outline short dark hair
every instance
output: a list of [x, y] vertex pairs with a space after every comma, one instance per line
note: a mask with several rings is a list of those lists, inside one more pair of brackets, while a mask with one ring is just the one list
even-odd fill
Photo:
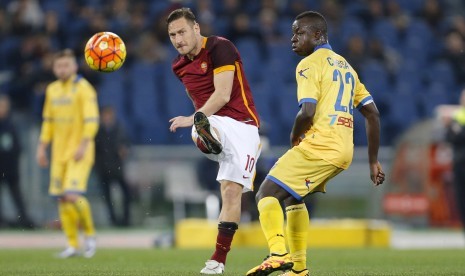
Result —
[[196, 22], [196, 18], [194, 14], [191, 10], [190, 8], [182, 7], [184, 8], [180, 8], [173, 11], [169, 14], [166, 20], [167, 25], [171, 23], [171, 22], [181, 18], [185, 18], [186, 20], [191, 22], [194, 23]]
[[326, 38], [327, 36], [327, 24], [326, 20], [323, 15], [315, 11], [306, 11], [296, 16], [295, 20], [298, 20], [303, 18], [307, 18], [311, 20], [312, 20], [312, 27], [320, 31]]

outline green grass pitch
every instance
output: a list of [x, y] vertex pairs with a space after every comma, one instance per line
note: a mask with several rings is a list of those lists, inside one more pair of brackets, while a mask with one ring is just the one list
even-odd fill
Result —
[[[0, 275], [163, 275], [198, 275], [203, 263], [211, 254], [211, 250], [150, 249], [100, 249], [94, 258], [86, 259], [78, 257], [64, 260], [53, 258], [57, 250], [47, 249], [0, 249]], [[311, 265], [311, 275], [408, 275], [465, 275], [465, 250], [409, 250], [375, 249], [309, 249], [308, 260]], [[259, 249], [233, 248], [228, 259], [225, 275], [244, 275], [247, 270], [260, 263], [267, 252], [265, 249]]]

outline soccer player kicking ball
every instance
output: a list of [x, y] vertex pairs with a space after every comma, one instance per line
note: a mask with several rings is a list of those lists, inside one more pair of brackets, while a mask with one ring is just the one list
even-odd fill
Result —
[[[290, 136], [291, 148], [275, 164], [260, 187], [256, 197], [260, 216], [260, 222], [269, 247], [269, 256], [259, 265], [247, 272], [247, 276], [267, 275], [279, 270], [286, 271], [283, 275], [309, 275], [306, 260], [307, 240], [309, 224], [309, 215], [303, 200], [305, 196], [317, 192], [325, 192], [325, 186], [328, 181], [350, 166], [353, 155], [353, 110], [355, 106], [362, 113], [366, 120], [370, 177], [375, 186], [383, 183], [385, 176], [378, 161], [379, 137], [379, 113], [371, 96], [359, 79], [356, 72], [343, 57], [333, 52], [328, 42], [327, 25], [323, 15], [309, 10], [297, 16], [292, 26], [292, 50], [299, 55], [305, 57], [296, 67], [297, 94], [300, 110], [297, 115]], [[279, 202], [284, 202], [287, 219], [286, 234], [283, 228], [284, 215]], [[285, 236], [289, 247], [289, 252], [285, 244]]]
[[77, 74], [78, 66], [74, 53], [68, 49], [55, 54], [53, 65], [53, 71], [57, 80], [48, 85], [46, 91], [46, 97], [43, 112], [43, 119], [39, 143], [36, 156], [38, 164], [42, 167], [47, 167], [49, 163], [46, 152], [48, 145], [52, 143], [50, 181], [49, 194], [57, 199], [62, 228], [68, 240], [68, 247], [57, 256], [61, 258], [66, 258], [79, 255], [79, 244], [78, 235], [79, 225], [83, 226], [85, 237], [85, 246], [83, 256], [89, 258], [93, 256], [96, 250], [95, 231], [89, 202], [84, 195], [87, 189], [88, 177], [94, 162], [94, 138], [98, 129], [99, 117], [96, 92], [89, 82]]
[[[192, 127], [192, 137], [196, 145], [208, 158], [219, 162], [219, 169], [217, 179], [220, 184], [222, 207], [219, 217], [218, 232], [215, 251], [202, 270], [201, 274], [223, 274], [229, 249], [240, 220], [242, 191], [251, 190], [255, 172], [255, 165], [260, 153], [260, 141], [258, 132], [259, 120], [249, 86], [243, 70], [241, 58], [236, 48], [229, 40], [217, 36], [205, 37], [201, 35], [199, 25], [190, 9], [186, 8], [174, 10], [167, 18], [167, 28], [171, 42], [179, 53], [172, 63], [172, 70], [185, 86], [188, 96], [192, 99], [196, 112], [189, 116], [179, 116], [171, 119], [170, 131], [174, 132], [181, 127]], [[178, 93], [178, 91], [169, 91], [169, 93]]]

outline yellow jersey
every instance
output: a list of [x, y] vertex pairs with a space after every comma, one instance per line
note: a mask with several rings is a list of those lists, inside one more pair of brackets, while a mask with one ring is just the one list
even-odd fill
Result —
[[317, 156], [340, 168], [347, 169], [352, 161], [353, 153], [353, 113], [354, 107], [359, 108], [374, 101], [372, 97], [360, 81], [356, 72], [343, 57], [333, 52], [329, 44], [325, 44], [315, 48], [314, 52], [302, 60], [296, 67], [297, 95], [299, 106], [306, 102], [316, 103], [316, 110], [312, 127], [305, 133], [305, 137], [299, 145], [302, 149], [310, 151]]
[[79, 145], [84, 138], [90, 138], [90, 143], [84, 156], [84, 160], [94, 162], [95, 151], [94, 138], [97, 132], [99, 123], [99, 115], [96, 92], [92, 85], [86, 80], [79, 75], [75, 75], [65, 82], [58, 80], [53, 82], [48, 85], [46, 89], [46, 95], [43, 112], [43, 119], [40, 137], [40, 142], [52, 143], [52, 162], [67, 162], [73, 157]]

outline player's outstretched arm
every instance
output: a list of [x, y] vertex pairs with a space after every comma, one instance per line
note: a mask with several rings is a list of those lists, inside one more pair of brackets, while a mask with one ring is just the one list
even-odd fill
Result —
[[[214, 75], [214, 82], [215, 90], [207, 101], [198, 111], [203, 112], [206, 116], [210, 116], [214, 114], [230, 101], [231, 94], [234, 77], [234, 71], [225, 71]], [[185, 127], [189, 127], [193, 125], [194, 121], [194, 116], [193, 114], [190, 116], [178, 116], [169, 120], [170, 124], [171, 122], [170, 129], [171, 132], [176, 132], [177, 128]]]
[[215, 90], [207, 101], [198, 111], [204, 113], [207, 117], [212, 115], [219, 111], [220, 109], [230, 101], [235, 71], [224, 71], [216, 74], [215, 73], [213, 78]]
[[382, 184], [385, 178], [385, 175], [379, 162], [378, 161], [378, 153], [380, 142], [380, 125], [379, 112], [374, 102], [368, 104], [363, 106], [360, 111], [365, 118], [365, 124], [366, 132], [368, 143], [368, 153], [370, 169], [370, 177], [375, 186]]

